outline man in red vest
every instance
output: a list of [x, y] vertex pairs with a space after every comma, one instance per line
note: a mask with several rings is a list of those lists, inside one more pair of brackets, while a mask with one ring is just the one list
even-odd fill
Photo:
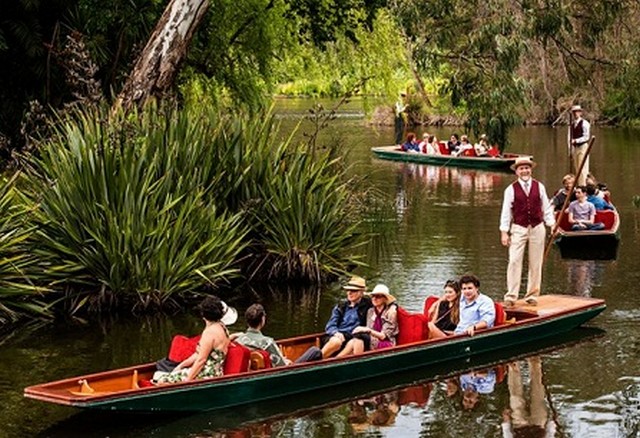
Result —
[[501, 240], [502, 245], [509, 248], [509, 262], [507, 272], [507, 292], [504, 297], [505, 306], [514, 306], [519, 296], [525, 247], [528, 242], [528, 273], [527, 292], [525, 296], [526, 303], [530, 305], [536, 305], [540, 291], [545, 241], [545, 224], [551, 228], [555, 224], [553, 209], [549, 201], [546, 190], [543, 184], [532, 178], [532, 170], [536, 164], [528, 157], [519, 157], [511, 167], [519, 178], [505, 189], [500, 222]]
[[575, 174], [579, 170], [580, 164], [584, 159], [584, 165], [580, 174], [576, 175], [577, 185], [586, 185], [586, 179], [589, 172], [589, 158], [586, 154], [590, 137], [590, 123], [586, 120], [582, 118], [582, 109], [580, 105], [575, 105], [571, 107], [573, 119], [569, 127], [570, 155], [571, 153], [573, 171]]

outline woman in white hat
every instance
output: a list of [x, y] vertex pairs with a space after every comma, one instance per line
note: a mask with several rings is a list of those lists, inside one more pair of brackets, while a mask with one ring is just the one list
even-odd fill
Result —
[[195, 352], [189, 357], [183, 361], [171, 372], [157, 377], [157, 383], [171, 383], [223, 376], [223, 367], [230, 341], [226, 326], [234, 323], [237, 319], [237, 312], [217, 297], [212, 295], [205, 298], [199, 305], [199, 311], [205, 323], [205, 327], [202, 333]]
[[390, 347], [396, 345], [396, 338], [398, 333], [397, 310], [396, 300], [394, 296], [390, 294], [388, 287], [382, 284], [377, 284], [370, 294], [373, 306], [367, 312], [367, 322], [366, 326], [358, 326], [352, 332], [354, 336], [346, 345], [345, 348], [337, 356], [340, 357], [352, 354], [359, 354], [365, 351], [365, 346], [369, 344], [371, 350]]

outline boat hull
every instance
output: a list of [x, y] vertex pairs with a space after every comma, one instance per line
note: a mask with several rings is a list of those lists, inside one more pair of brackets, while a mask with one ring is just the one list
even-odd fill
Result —
[[601, 222], [605, 224], [606, 229], [595, 231], [571, 231], [566, 214], [562, 219], [559, 225], [558, 235], [554, 242], [560, 250], [562, 258], [570, 259], [589, 260], [612, 260], [616, 259], [620, 240], [619, 229], [620, 218], [617, 210], [605, 210], [596, 212], [595, 222]]
[[603, 300], [572, 297], [573, 300], [584, 300], [585, 306], [556, 314], [537, 317], [484, 331], [473, 337], [459, 336], [442, 340], [423, 341], [351, 357], [265, 370], [186, 384], [162, 386], [115, 393], [99, 397], [76, 398], [48, 397], [45, 387], [56, 383], [38, 385], [24, 389], [27, 397], [81, 408], [118, 411], [200, 411], [220, 409], [320, 390], [408, 370], [422, 368], [426, 369], [454, 359], [465, 360], [477, 355], [508, 348], [557, 335], [574, 329], [603, 311], [606, 306]]
[[[496, 171], [507, 171], [511, 172], [510, 166], [515, 163], [516, 158], [523, 155], [517, 154], [508, 154], [505, 158], [493, 157], [456, 157], [449, 155], [430, 155], [419, 153], [409, 153], [401, 151], [396, 146], [372, 147], [373, 153], [379, 158], [388, 160], [419, 163], [436, 165], [489, 170]], [[531, 157], [528, 154], [523, 156]]]

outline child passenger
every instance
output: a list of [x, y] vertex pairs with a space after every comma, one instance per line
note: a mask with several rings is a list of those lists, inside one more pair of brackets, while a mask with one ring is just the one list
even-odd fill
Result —
[[459, 321], [459, 315], [460, 295], [461, 291], [459, 283], [453, 280], [450, 280], [445, 283], [443, 295], [440, 299], [431, 306], [428, 313], [429, 319], [429, 339], [443, 338], [452, 335]]

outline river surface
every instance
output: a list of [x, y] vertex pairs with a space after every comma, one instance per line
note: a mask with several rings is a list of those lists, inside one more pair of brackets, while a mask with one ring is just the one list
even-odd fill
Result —
[[[640, 130], [593, 128], [597, 138], [591, 158], [591, 171], [610, 188], [621, 217], [621, 242], [617, 261], [563, 260], [554, 247], [544, 268], [543, 293], [560, 293], [605, 298], [608, 309], [584, 328], [549, 343], [531, 345], [435, 370], [421, 370], [371, 382], [227, 411], [187, 416], [94, 414], [23, 399], [22, 388], [36, 383], [163, 358], [172, 334], [193, 334], [201, 332], [201, 320], [186, 314], [134, 318], [123, 317], [97, 322], [74, 320], [61, 323], [20, 327], [0, 339], [0, 400], [0, 437], [230, 437], [271, 436], [288, 437], [379, 436], [400, 437], [500, 437], [522, 418], [543, 426], [547, 437], [640, 437], [640, 295], [636, 289], [640, 281], [640, 210], [633, 206], [632, 197], [640, 194]], [[479, 276], [483, 293], [500, 300], [505, 290], [507, 251], [500, 245], [498, 227], [502, 192], [514, 175], [383, 161], [373, 157], [369, 147], [389, 144], [393, 138], [392, 128], [366, 125], [360, 101], [339, 109], [338, 117], [319, 137], [324, 141], [340, 141], [349, 151], [347, 159], [356, 173], [388, 198], [390, 214], [370, 220], [380, 235], [366, 248], [365, 259], [370, 266], [360, 271], [371, 286], [384, 282], [405, 308], [419, 312], [426, 295], [439, 294], [445, 281], [471, 271]], [[268, 321], [265, 333], [277, 338], [322, 330], [334, 303], [343, 295], [338, 284], [319, 289], [277, 288], [258, 285], [229, 301], [242, 313], [251, 302], [260, 301], [267, 307]], [[533, 175], [545, 183], [549, 192], [556, 190], [568, 168], [565, 128], [529, 127], [513, 131], [511, 151], [533, 154], [538, 164]], [[276, 104], [284, 129], [291, 129], [309, 109], [311, 101], [285, 100]], [[523, 387], [524, 413], [511, 403], [518, 387]], [[460, 128], [428, 129], [443, 139]], [[463, 397], [461, 387], [477, 386], [476, 398]], [[301, 131], [311, 133], [311, 124], [302, 124]], [[242, 330], [239, 322], [231, 330]]]

